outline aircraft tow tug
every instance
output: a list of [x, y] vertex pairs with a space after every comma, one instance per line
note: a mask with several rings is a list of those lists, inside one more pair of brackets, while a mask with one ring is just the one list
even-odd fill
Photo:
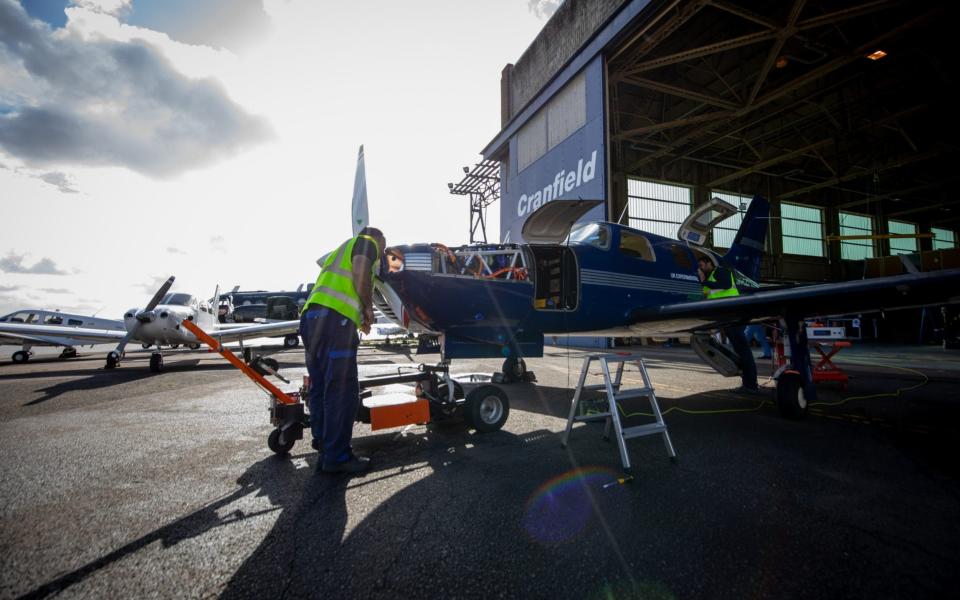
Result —
[[[491, 375], [473, 373], [451, 377], [448, 364], [433, 366], [421, 364], [416, 371], [364, 378], [360, 378], [361, 401], [356, 420], [370, 425], [373, 430], [464, 418], [478, 433], [501, 430], [509, 415], [509, 401], [507, 396], [498, 386], [490, 384]], [[270, 420], [274, 428], [268, 436], [267, 445], [277, 455], [287, 455], [298, 440], [303, 439], [303, 432], [311, 426], [304, 404], [309, 384], [307, 376], [299, 391], [284, 392], [266, 378], [265, 374], [273, 375], [288, 383], [276, 370], [277, 363], [269, 359], [255, 359], [249, 365], [189, 320], [182, 324], [199, 339], [230, 362], [270, 396]], [[372, 396], [372, 388], [396, 384], [415, 383], [415, 394], [391, 393]]]

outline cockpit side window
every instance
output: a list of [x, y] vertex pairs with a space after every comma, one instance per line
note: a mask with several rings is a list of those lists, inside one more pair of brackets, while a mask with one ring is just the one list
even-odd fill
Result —
[[607, 225], [595, 223], [591, 223], [578, 228], [571, 232], [570, 237], [570, 241], [574, 243], [582, 243], [589, 244], [601, 249], [608, 249], [610, 244], [610, 230]]
[[44, 323], [50, 325], [59, 325], [63, 323], [63, 319], [58, 315], [49, 315], [44, 318]]
[[636, 258], [643, 260], [652, 262], [656, 260], [652, 246], [646, 237], [635, 232], [625, 230], [621, 230], [619, 251], [625, 256]]

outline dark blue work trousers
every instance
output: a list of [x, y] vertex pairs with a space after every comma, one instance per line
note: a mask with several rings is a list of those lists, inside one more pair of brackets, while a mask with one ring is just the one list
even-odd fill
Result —
[[315, 307], [304, 313], [300, 321], [300, 334], [305, 346], [306, 365], [310, 378], [308, 397], [312, 433], [323, 449], [325, 463], [330, 464], [346, 461], [352, 456], [351, 439], [359, 401], [357, 354], [359, 339], [355, 323], [334, 310], [324, 307]]
[[745, 327], [735, 327], [723, 328], [723, 333], [727, 337], [740, 359], [742, 385], [747, 388], [756, 389], [758, 386], [756, 365], [754, 357], [748, 341], [745, 334]]

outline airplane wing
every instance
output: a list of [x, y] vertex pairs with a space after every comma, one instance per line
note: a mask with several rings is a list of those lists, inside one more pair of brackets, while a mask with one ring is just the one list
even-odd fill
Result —
[[24, 334], [11, 332], [0, 332], [0, 345], [10, 344], [13, 345], [19, 345], [24, 342], [28, 342], [32, 345], [71, 345], [61, 338], [57, 338]]
[[277, 336], [299, 332], [300, 320], [291, 320], [263, 324], [259, 324], [244, 326], [223, 328], [213, 332], [207, 333], [222, 343], [226, 343], [243, 339], [248, 339], [260, 337]]
[[879, 311], [960, 302], [960, 268], [887, 277], [776, 289], [767, 291], [761, 290], [735, 297], [688, 302], [633, 310], [630, 315], [630, 329], [638, 335], [658, 335], [714, 329], [730, 325], [761, 321], [791, 314], [801, 317]]
[[98, 329], [70, 326], [41, 325], [12, 323], [0, 323], [0, 337], [6, 338], [50, 340], [43, 342], [55, 345], [77, 345], [116, 342], [123, 339], [127, 332], [123, 330], [105, 329]]

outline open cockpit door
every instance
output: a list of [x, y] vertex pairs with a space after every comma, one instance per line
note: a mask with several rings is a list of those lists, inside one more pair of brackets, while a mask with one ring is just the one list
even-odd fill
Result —
[[524, 224], [521, 233], [525, 242], [529, 244], [561, 244], [567, 237], [573, 225], [590, 210], [603, 202], [599, 200], [554, 200], [545, 204], [531, 214]]
[[714, 197], [691, 213], [681, 225], [678, 234], [680, 240], [699, 247], [704, 245], [711, 230], [722, 221], [737, 213], [738, 208], [720, 198]]

